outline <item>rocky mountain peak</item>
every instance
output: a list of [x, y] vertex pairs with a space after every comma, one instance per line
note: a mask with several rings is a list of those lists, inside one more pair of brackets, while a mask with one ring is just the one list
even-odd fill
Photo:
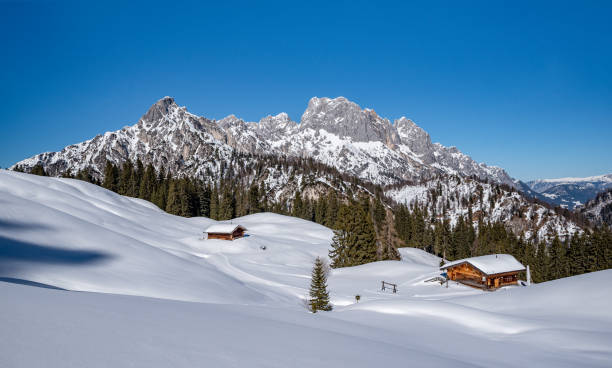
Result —
[[239, 118], [232, 114], [231, 114], [217, 121], [218, 125], [223, 128], [225, 129], [234, 126], [240, 125], [244, 125], [245, 124], [243, 120]]
[[411, 120], [405, 117], [402, 117], [394, 121], [394, 125], [398, 133], [402, 143], [409, 147], [414, 152], [418, 154], [424, 154], [432, 151], [432, 143], [429, 134]]
[[174, 98], [167, 96], [162, 98], [152, 105], [146, 113], [142, 116], [141, 120], [148, 122], [153, 122], [158, 121], [169, 115], [171, 111], [178, 108], [175, 102]]
[[259, 130], [265, 133], [282, 132], [292, 129], [297, 127], [297, 123], [291, 120], [287, 113], [283, 112], [273, 116], [271, 115], [265, 117], [260, 120], [259, 125]]
[[331, 98], [323, 98], [313, 97], [309, 102], [308, 106], [301, 119], [301, 129], [325, 130], [340, 137], [348, 137], [357, 142], [370, 142], [375, 141], [382, 142], [389, 147], [401, 143], [396, 130], [387, 119], [379, 117], [374, 110], [368, 109], [363, 109], [355, 103], [343, 97]]

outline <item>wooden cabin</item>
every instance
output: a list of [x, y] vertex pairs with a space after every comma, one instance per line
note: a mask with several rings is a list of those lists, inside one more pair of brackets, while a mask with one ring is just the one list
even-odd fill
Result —
[[226, 224], [222, 223], [220, 224], [215, 224], [208, 227], [205, 231], [207, 234], [207, 239], [235, 240], [244, 236], [247, 229], [239, 224]]
[[518, 283], [518, 273], [525, 270], [525, 267], [511, 255], [505, 254], [495, 254], [458, 260], [443, 265], [440, 269], [446, 271], [448, 279], [462, 283], [469, 286], [490, 290], [509, 285], [514, 285]]

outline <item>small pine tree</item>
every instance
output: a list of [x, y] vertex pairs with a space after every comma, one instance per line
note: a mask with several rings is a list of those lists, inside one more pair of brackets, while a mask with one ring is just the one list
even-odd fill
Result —
[[332, 307], [329, 301], [329, 294], [327, 290], [327, 281], [323, 261], [318, 257], [317, 257], [314, 264], [311, 281], [310, 290], [310, 298], [309, 302], [312, 313], [315, 313], [320, 310], [325, 311], [331, 311]]

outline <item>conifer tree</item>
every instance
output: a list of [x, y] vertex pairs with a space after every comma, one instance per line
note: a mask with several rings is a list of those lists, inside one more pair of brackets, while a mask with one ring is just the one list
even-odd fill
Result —
[[90, 170], [89, 168], [85, 168], [78, 171], [76, 176], [75, 177], [76, 179], [92, 183], [94, 182], [94, 180], [90, 172]]
[[323, 311], [331, 311], [332, 307], [329, 301], [329, 294], [327, 290], [327, 280], [323, 262], [318, 256], [315, 261], [312, 273], [310, 289], [310, 298], [309, 303], [312, 312], [315, 313], [320, 310]]
[[579, 275], [585, 273], [585, 260], [583, 236], [576, 235], [571, 238], [570, 242], [570, 246], [568, 250], [568, 255], [571, 275]]
[[200, 216], [209, 217], [210, 217], [211, 195], [211, 191], [209, 186], [207, 185], [203, 185], [201, 186], [200, 186], [198, 194], [199, 198], [200, 208], [199, 212]]
[[179, 214], [181, 207], [180, 200], [177, 192], [176, 183], [173, 179], [169, 184], [165, 211], [171, 214]]
[[267, 193], [265, 183], [262, 181], [259, 188], [260, 207], [262, 212], [268, 211], [268, 205], [266, 193]]
[[347, 244], [346, 233], [344, 230], [333, 230], [334, 235], [332, 239], [331, 249], [329, 252], [329, 256], [332, 261], [331, 266], [333, 268], [339, 268], [343, 267], [350, 266], [347, 256], [347, 252], [348, 248]]
[[260, 199], [259, 188], [255, 182], [253, 182], [249, 190], [248, 197], [248, 214], [252, 214], [257, 213], [261, 211], [260, 204]]
[[145, 173], [145, 169], [143, 164], [139, 157], [137, 161], [134, 173], [135, 175], [135, 188], [134, 192], [135, 192], [134, 196], [138, 196], [140, 191], [140, 186]]
[[377, 198], [374, 205], [373, 212], [373, 219], [375, 224], [378, 229], [382, 229], [383, 225], [386, 220], [386, 210], [380, 198]]
[[156, 184], [156, 175], [155, 170], [152, 165], [153, 164], [148, 164], [145, 170], [140, 183], [139, 189], [139, 193], [138, 197], [147, 200], [151, 200]]
[[[179, 216], [188, 217], [193, 216], [193, 204], [191, 196], [190, 197], [189, 183], [188, 179], [182, 178], [177, 180], [175, 185], [176, 191], [176, 202], [175, 207], [178, 209], [173, 213]], [[170, 206], [170, 200], [169, 203]]]
[[292, 216], [296, 217], [300, 217], [300, 218], [304, 216], [304, 204], [302, 200], [301, 195], [299, 190], [296, 190], [296, 193], [293, 201], [292, 212]]
[[351, 254], [352, 262], [357, 265], [377, 261], [377, 255], [376, 234], [372, 220], [369, 212], [355, 210], [356, 224], [356, 230], [358, 238], [357, 243], [353, 246]]
[[118, 192], [122, 195], [133, 196], [133, 185], [132, 180], [134, 179], [133, 170], [133, 164], [128, 160], [123, 163], [119, 180], [119, 185]]
[[332, 267], [341, 267], [358, 265], [372, 262], [377, 260], [377, 253], [376, 234], [370, 216], [364, 212], [361, 204], [352, 202], [348, 205], [342, 205], [338, 215], [338, 219], [336, 225], [336, 230], [330, 253], [330, 257], [332, 260]]
[[315, 207], [314, 210], [314, 221], [317, 223], [325, 225], [325, 220], [327, 205], [324, 197], [320, 196], [316, 201]]
[[33, 166], [30, 172], [30, 174], [42, 176], [47, 176], [47, 174], [42, 164], [35, 164], [37, 165]]
[[157, 179], [154, 191], [153, 190], [152, 201], [160, 208], [165, 210], [167, 202], [168, 188], [168, 179], [166, 178], [166, 174], [163, 166], [157, 176]]
[[380, 247], [379, 253], [380, 253], [379, 260], [400, 260], [401, 258], [397, 249], [396, 238], [397, 240], [397, 234], [393, 226], [393, 221], [386, 219], [387, 216], [393, 216], [390, 212], [385, 211], [385, 218], [384, 220], [381, 221], [381, 227], [379, 239]]
[[549, 258], [546, 249], [546, 243], [538, 243], [536, 262], [536, 269], [533, 273], [533, 277], [535, 282], [543, 282], [548, 280], [549, 270]]
[[332, 228], [336, 228], [337, 217], [340, 205], [336, 194], [334, 190], [330, 190], [327, 195], [327, 202], [324, 221], [323, 225]]
[[550, 256], [548, 271], [548, 275], [547, 279], [550, 280], [560, 278], [566, 276], [565, 267], [565, 248], [563, 244], [556, 235], [549, 248]]
[[585, 261], [585, 272], [593, 272], [598, 270], [597, 265], [597, 245], [593, 240], [593, 236], [591, 234], [584, 236]]
[[229, 182], [224, 188], [222, 199], [219, 206], [219, 212], [218, 214], [219, 220], [228, 220], [234, 218], [235, 210], [235, 200], [232, 189]]
[[114, 192], [118, 192], [119, 172], [118, 168], [114, 164], [107, 160], [104, 172], [104, 178], [103, 187]]
[[210, 218], [217, 220], [219, 219], [219, 193], [217, 185], [215, 184], [212, 191], [211, 195], [210, 210]]

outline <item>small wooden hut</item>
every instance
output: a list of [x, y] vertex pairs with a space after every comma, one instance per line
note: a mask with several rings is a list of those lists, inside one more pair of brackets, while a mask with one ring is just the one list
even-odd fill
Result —
[[215, 224], [208, 227], [205, 231], [208, 239], [234, 240], [243, 237], [245, 234], [246, 228], [238, 224], [232, 224], [222, 223], [220, 224]]
[[439, 268], [442, 270], [446, 270], [447, 278], [474, 287], [486, 289], [496, 289], [503, 286], [518, 284], [518, 273], [525, 270], [525, 267], [511, 255], [505, 254], [495, 254], [476, 257], [468, 258], [450, 262]]

